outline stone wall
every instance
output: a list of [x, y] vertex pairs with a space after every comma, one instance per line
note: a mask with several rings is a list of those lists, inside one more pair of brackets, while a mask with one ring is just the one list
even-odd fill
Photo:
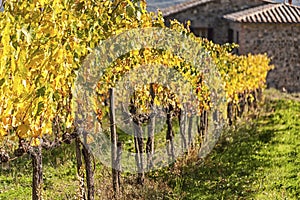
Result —
[[191, 27], [204, 27], [213, 29], [213, 42], [221, 44], [228, 42], [228, 29], [229, 25], [228, 21], [223, 19], [223, 15], [233, 12], [238, 11], [266, 3], [260, 0], [215, 0], [215, 1], [203, 4], [197, 6], [165, 17], [165, 20], [168, 25], [168, 20], [172, 19], [176, 19], [184, 24], [187, 20], [191, 20]]
[[274, 87], [278, 89], [284, 88], [290, 92], [300, 92], [300, 24], [260, 24], [242, 23], [240, 24], [232, 24], [231, 26], [234, 30], [239, 32], [239, 46], [240, 44], [239, 53], [242, 54], [246, 54], [251, 53], [255, 54], [260, 53], [266, 53], [272, 59], [271, 63], [275, 65], [275, 69], [269, 72], [267, 79], [267, 83], [269, 87]]
[[199, 27], [213, 28], [213, 42], [221, 44], [228, 42], [228, 30], [233, 28], [233, 38], [234, 42], [238, 42], [240, 46], [238, 50], [238, 54], [246, 54], [251, 53], [255, 54], [260, 53], [266, 53], [272, 60], [271, 64], [275, 64], [275, 69], [269, 72], [267, 79], [268, 87], [274, 87], [278, 89], [285, 89], [290, 92], [300, 92], [300, 24], [262, 24], [256, 23], [252, 24], [240, 23], [233, 23], [228, 20], [223, 19], [223, 15], [264, 4], [268, 3], [260, 0], [215, 0], [215, 1], [199, 5], [165, 17], [166, 22], [170, 19], [176, 19], [183, 23], [190, 19], [192, 27]]

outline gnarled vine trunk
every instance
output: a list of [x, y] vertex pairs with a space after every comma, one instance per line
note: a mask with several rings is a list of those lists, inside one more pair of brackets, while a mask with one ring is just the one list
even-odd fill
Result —
[[154, 146], [154, 141], [155, 125], [155, 117], [151, 117], [149, 120], [148, 127], [148, 137], [146, 146], [147, 160], [147, 168], [149, 169], [153, 167], [153, 162]]
[[152, 82], [150, 85], [150, 92], [151, 98], [150, 105], [152, 112], [150, 116], [149, 115], [148, 126], [148, 137], [146, 145], [147, 161], [147, 168], [148, 170], [153, 167], [153, 161], [154, 147], [154, 143], [155, 125], [155, 115], [154, 98], [155, 98], [154, 85]]
[[166, 138], [167, 144], [167, 150], [169, 158], [170, 159], [173, 161], [175, 160], [175, 156], [174, 143], [174, 135], [172, 123], [172, 119], [173, 109], [172, 105], [169, 105], [169, 108], [167, 110], [167, 118], [166, 116], [167, 130]]
[[144, 182], [144, 166], [143, 149], [143, 134], [142, 127], [140, 122], [136, 120], [135, 119], [133, 123], [134, 129], [134, 136], [135, 148], [136, 156], [135, 156], [137, 168], [138, 170], [138, 175], [137, 182], [142, 185]]
[[76, 153], [77, 169], [77, 173], [79, 181], [79, 198], [82, 200], [86, 200], [84, 177], [83, 165], [82, 161], [81, 146], [80, 138], [78, 137], [76, 137], [75, 142]]
[[94, 200], [94, 173], [93, 162], [93, 158], [91, 153], [89, 149], [85, 146], [83, 146], [82, 151], [85, 163], [86, 175], [87, 187], [88, 191], [87, 198], [89, 200]]
[[41, 200], [42, 198], [42, 188], [43, 180], [42, 161], [42, 148], [40, 144], [39, 146], [35, 148], [35, 147], [29, 152], [31, 156], [32, 160], [33, 171], [32, 184], [32, 200]]
[[193, 117], [195, 116], [191, 115], [192, 116], [188, 117], [188, 146], [189, 148], [193, 148], [193, 139], [192, 134], [193, 136], [192, 132], [193, 122]]
[[186, 112], [182, 109], [181, 108], [178, 116], [178, 118], [180, 131], [181, 139], [181, 147], [183, 152], [187, 150], [186, 132], [186, 117], [187, 119]]

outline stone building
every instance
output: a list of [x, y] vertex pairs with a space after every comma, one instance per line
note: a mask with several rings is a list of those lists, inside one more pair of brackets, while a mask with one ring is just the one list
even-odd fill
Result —
[[191, 29], [196, 36], [205, 37], [216, 43], [222, 44], [228, 42], [234, 42], [240, 45], [236, 52], [237, 54], [260, 53], [266, 53], [271, 59], [271, 64], [275, 64], [275, 69], [269, 72], [267, 79], [268, 87], [273, 87], [279, 89], [285, 89], [290, 92], [300, 92], [300, 7], [291, 5], [291, 1], [284, 3], [275, 3], [265, 0], [193, 0], [167, 8], [162, 11], [167, 24], [170, 19], [176, 19], [184, 24], [189, 19], [191, 22]]

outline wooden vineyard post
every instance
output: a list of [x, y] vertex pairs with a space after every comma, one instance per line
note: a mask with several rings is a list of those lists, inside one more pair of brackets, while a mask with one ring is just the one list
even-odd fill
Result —
[[[117, 180], [118, 186], [120, 189], [121, 185], [121, 171], [122, 167], [121, 165], [122, 149], [122, 143], [118, 141], [117, 144], [117, 151], [116, 164], [117, 176]], [[118, 192], [120, 192], [119, 190]]]
[[117, 153], [118, 149], [117, 144], [117, 137], [115, 117], [115, 112], [114, 93], [114, 89], [112, 88], [109, 89], [110, 105], [110, 110], [109, 108], [110, 116], [110, 121], [111, 139], [111, 159], [112, 175], [113, 189], [115, 193], [116, 196], [119, 195], [119, 181], [117, 168], [116, 164], [117, 158]]

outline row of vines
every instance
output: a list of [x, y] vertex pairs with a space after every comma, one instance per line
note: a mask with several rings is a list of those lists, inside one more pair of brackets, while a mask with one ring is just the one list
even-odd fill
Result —
[[[0, 36], [1, 40], [0, 55], [0, 163], [12, 161], [25, 154], [31, 155], [33, 168], [32, 199], [42, 199], [42, 150], [49, 150], [57, 147], [64, 143], [75, 142], [76, 150], [79, 195], [81, 199], [94, 199], [95, 190], [94, 186], [93, 153], [87, 144], [90, 132], [82, 131], [82, 122], [87, 121], [88, 115], [75, 115], [75, 110], [85, 106], [85, 97], [75, 99], [79, 94], [74, 92], [75, 82], [79, 78], [88, 83], [85, 76], [79, 77], [78, 73], [100, 42], [134, 28], [166, 28], [161, 13], [157, 14], [146, 12], [146, 1], [128, 0], [105, 1], [93, 0], [35, 0], [25, 1], [12, 0], [4, 2], [4, 11], [0, 13]], [[146, 169], [150, 170], [155, 164], [155, 147], [162, 145], [166, 147], [166, 153], [170, 162], [175, 162], [178, 152], [187, 152], [191, 149], [202, 147], [210, 125], [208, 121], [213, 117], [211, 95], [207, 82], [208, 77], [195, 66], [169, 49], [142, 48], [130, 51], [113, 61], [99, 79], [95, 92], [93, 112], [96, 116], [100, 132], [98, 134], [108, 135], [111, 142], [111, 159], [113, 187], [117, 198], [119, 193], [122, 153], [122, 149], [133, 148], [138, 183], [143, 185]], [[207, 65], [216, 67], [223, 83], [226, 107], [223, 113], [229, 126], [249, 108], [255, 108], [265, 85], [266, 76], [271, 67], [267, 55], [250, 55], [240, 56], [230, 53], [236, 46], [232, 44], [219, 45], [193, 35], [188, 28], [173, 20], [169, 29], [187, 38], [203, 48], [210, 59]], [[115, 88], [119, 86], [122, 78], [134, 71], [136, 75], [144, 73], [145, 66], [150, 66], [147, 72], [151, 71], [151, 77], [169, 78], [158, 71], [153, 70], [157, 66], [176, 71], [184, 79], [169, 87], [156, 82], [141, 84], [139, 76], [130, 76], [130, 86], [135, 85], [132, 93], [127, 92], [126, 88], [119, 91], [130, 102], [124, 106], [115, 94]], [[132, 134], [133, 142], [125, 145], [121, 138], [122, 133], [117, 120], [120, 112], [123, 120], [133, 128]], [[161, 126], [165, 133], [164, 144], [156, 144], [156, 128], [160, 113], [166, 117]], [[185, 101], [181, 102], [176, 89], [178, 84], [185, 85], [190, 86], [180, 91], [187, 94]], [[191, 91], [197, 99], [187, 96]], [[180, 144], [180, 148], [175, 144], [177, 140]]]

